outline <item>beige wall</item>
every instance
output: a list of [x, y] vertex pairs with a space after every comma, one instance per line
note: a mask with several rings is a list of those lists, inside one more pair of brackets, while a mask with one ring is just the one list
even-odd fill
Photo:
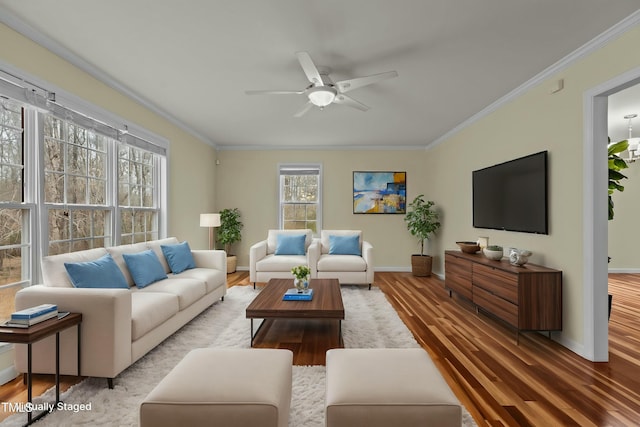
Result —
[[[489, 236], [491, 243], [533, 250], [532, 262], [563, 270], [564, 326], [561, 340], [579, 349], [585, 340], [583, 328], [583, 180], [583, 96], [584, 92], [629, 70], [640, 66], [640, 56], [627, 54], [636, 49], [640, 41], [640, 29], [636, 28], [551, 78], [427, 152], [427, 182], [442, 184], [431, 188], [431, 196], [439, 201], [445, 213], [443, 231], [439, 234], [437, 244], [444, 249], [454, 247], [453, 242], [460, 239], [473, 239], [479, 235]], [[542, 150], [549, 150], [549, 235], [543, 236], [501, 231], [473, 229], [471, 223], [471, 171], [483, 167]], [[550, 95], [551, 84], [559, 78], [564, 78], [564, 91]]]
[[115, 91], [69, 63], [2, 24], [0, 24], [0, 60], [86, 100], [169, 140], [168, 234], [189, 241], [192, 247], [206, 248], [208, 244], [207, 232], [199, 228], [199, 213], [215, 210], [214, 174], [213, 163], [215, 156], [215, 149], [120, 93]]
[[221, 208], [239, 208], [244, 226], [241, 242], [232, 249], [239, 258], [238, 265], [244, 267], [249, 265], [248, 255], [250, 245], [266, 238], [266, 230], [278, 227], [278, 163], [321, 163], [323, 168], [323, 229], [363, 229], [365, 239], [371, 242], [375, 248], [376, 265], [380, 269], [408, 269], [410, 265], [410, 255], [418, 250], [417, 243], [407, 231], [403, 215], [353, 214], [352, 172], [360, 170], [397, 171], [407, 171], [407, 194], [410, 200], [423, 191], [428, 199], [432, 196], [427, 192], [431, 185], [426, 180], [425, 160], [426, 156], [424, 150], [373, 151], [366, 150], [356, 151], [300, 151], [218, 151], [220, 163], [216, 168], [217, 206]]

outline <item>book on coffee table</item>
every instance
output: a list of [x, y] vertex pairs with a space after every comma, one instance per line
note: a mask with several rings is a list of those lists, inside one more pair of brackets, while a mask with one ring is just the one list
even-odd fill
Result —
[[313, 289], [308, 289], [300, 292], [295, 288], [289, 288], [285, 293], [283, 297], [283, 301], [308, 301], [312, 300], [313, 296]]

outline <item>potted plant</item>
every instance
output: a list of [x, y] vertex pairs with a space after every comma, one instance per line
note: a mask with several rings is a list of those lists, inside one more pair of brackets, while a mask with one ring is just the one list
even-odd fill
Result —
[[311, 271], [307, 265], [300, 265], [292, 268], [291, 273], [295, 276], [294, 285], [298, 292], [302, 292], [308, 289], [309, 284], [308, 282]]
[[240, 213], [237, 207], [232, 209], [224, 209], [220, 211], [220, 220], [221, 224], [217, 231], [217, 240], [222, 244], [227, 256], [227, 273], [232, 273], [236, 271], [237, 261], [237, 257], [231, 253], [231, 246], [232, 244], [241, 240], [241, 230], [243, 226], [242, 222], [240, 220]]
[[408, 211], [405, 218], [409, 232], [414, 236], [418, 238], [420, 245], [420, 254], [412, 254], [412, 274], [416, 276], [430, 276], [432, 268], [432, 257], [424, 254], [424, 241], [441, 226], [438, 220], [438, 213], [433, 209], [434, 201], [424, 201], [424, 195], [420, 194], [408, 205]]
[[[614, 205], [612, 197], [614, 191], [624, 191], [624, 186], [620, 184], [620, 180], [628, 178], [619, 171], [627, 168], [628, 166], [625, 160], [618, 155], [628, 149], [628, 140], [623, 140], [616, 143], [609, 144], [608, 149], [608, 220], [613, 220], [614, 216]], [[608, 317], [610, 318], [612, 303], [612, 295], [608, 294]], [[609, 256], [608, 261], [609, 262], [611, 258]]]

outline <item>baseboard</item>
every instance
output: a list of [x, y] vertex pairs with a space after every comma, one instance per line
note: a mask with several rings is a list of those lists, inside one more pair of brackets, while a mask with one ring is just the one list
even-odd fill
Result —
[[640, 268], [609, 268], [607, 273], [620, 273], [635, 274], [639, 274], [640, 272]]

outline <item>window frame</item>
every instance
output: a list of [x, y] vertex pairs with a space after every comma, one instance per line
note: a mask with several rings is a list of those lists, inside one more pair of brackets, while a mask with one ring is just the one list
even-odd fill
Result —
[[316, 206], [316, 229], [312, 236], [318, 237], [322, 228], [322, 216], [323, 172], [322, 163], [279, 163], [278, 166], [277, 182], [278, 194], [278, 229], [284, 229], [284, 222], [283, 205], [285, 204], [283, 192], [282, 177], [285, 175], [295, 176], [295, 173], [284, 173], [290, 169], [291, 171], [298, 170], [317, 171], [317, 173], [306, 173], [303, 175], [318, 175], [317, 203], [302, 203], [306, 205], [315, 204]]

